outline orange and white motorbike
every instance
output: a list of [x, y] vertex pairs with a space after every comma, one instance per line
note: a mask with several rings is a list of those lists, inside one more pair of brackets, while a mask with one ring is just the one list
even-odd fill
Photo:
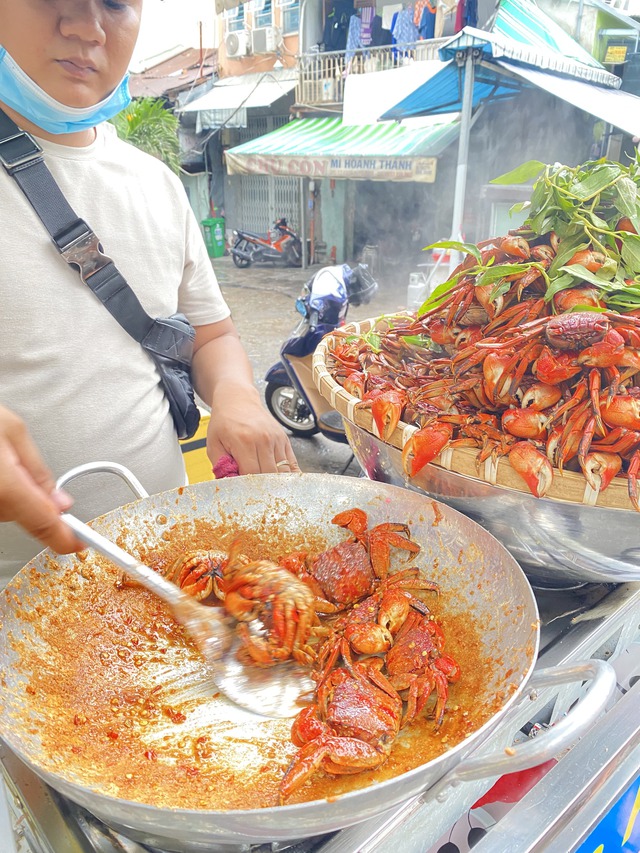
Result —
[[234, 245], [230, 250], [235, 265], [239, 268], [247, 268], [253, 263], [267, 262], [281, 263], [287, 266], [300, 266], [302, 262], [302, 246], [299, 236], [288, 226], [286, 218], [281, 218], [276, 221], [272, 230], [268, 235], [262, 235], [249, 231], [237, 230], [233, 232]]

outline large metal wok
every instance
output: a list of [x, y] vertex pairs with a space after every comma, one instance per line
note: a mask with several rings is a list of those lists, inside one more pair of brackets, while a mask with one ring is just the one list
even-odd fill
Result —
[[[459, 657], [474, 694], [468, 711], [481, 723], [472, 734], [434, 759], [398, 775], [398, 759], [421, 744], [404, 729], [386, 766], [368, 776], [341, 777], [332, 796], [283, 806], [259, 801], [280, 772], [281, 759], [295, 751], [288, 742], [288, 722], [263, 720], [198, 690], [203, 675], [202, 663], [186, 639], [172, 646], [166, 640], [170, 619], [160, 603], [142, 589], [115, 590], [116, 572], [94, 555], [55, 557], [46, 550], [25, 567], [4, 591], [0, 607], [1, 734], [10, 748], [50, 785], [129, 837], [170, 851], [241, 850], [243, 844], [297, 839], [322, 834], [362, 821], [454, 779], [494, 776], [547, 760], [580, 735], [599, 716], [616, 684], [612, 668], [601, 662], [532, 675], [539, 642], [538, 613], [530, 585], [512, 556], [488, 533], [457, 511], [408, 490], [364, 480], [325, 475], [255, 475], [206, 483], [143, 498], [95, 520], [94, 527], [144, 559], [158, 562], [168, 547], [201, 546], [213, 528], [227, 531], [227, 544], [238, 530], [250, 531], [246, 547], [278, 554], [285, 550], [335, 544], [346, 537], [329, 523], [334, 513], [357, 505], [368, 513], [371, 525], [385, 521], [407, 521], [422, 551], [417, 562], [442, 587], [437, 608], [442, 613], [450, 650]], [[589, 679], [594, 683], [573, 711], [548, 733], [506, 754], [470, 759], [469, 754], [488, 738], [507, 710], [533, 688]], [[203, 798], [197, 769], [219, 759], [226, 761], [229, 771]], [[142, 698], [151, 694], [157, 707], [167, 704], [170, 716], [150, 717], [144, 728], [130, 709], [147, 710]], [[118, 730], [140, 748], [131, 754], [131, 767], [122, 766]], [[115, 733], [103, 724], [92, 728], [101, 703], [110, 705]], [[226, 808], [235, 786], [256, 805], [251, 808]], [[478, 671], [465, 664], [463, 644], [475, 636]], [[456, 646], [454, 625], [472, 628]], [[211, 747], [200, 754], [194, 771], [194, 743]], [[186, 710], [183, 719], [171, 717], [171, 708]], [[129, 639], [132, 630], [140, 631], [142, 643]], [[269, 732], [286, 743], [276, 746]], [[134, 477], [129, 483], [143, 495]], [[163, 743], [171, 746], [163, 761]], [[111, 655], [106, 639], [116, 645]]]
[[620, 583], [640, 580], [640, 555], [639, 516], [635, 511], [594, 506], [554, 499], [538, 498], [525, 491], [513, 490], [431, 464], [427, 465], [413, 478], [408, 478], [402, 464], [401, 451], [345, 418], [345, 429], [348, 441], [358, 461], [371, 479], [411, 489], [443, 502], [463, 513], [478, 523], [499, 540], [516, 559], [532, 582], [553, 587], [569, 586], [581, 583]]

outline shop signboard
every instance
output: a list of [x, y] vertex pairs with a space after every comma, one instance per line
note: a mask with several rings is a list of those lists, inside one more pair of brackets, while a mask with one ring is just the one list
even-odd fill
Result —
[[428, 183], [433, 183], [436, 178], [437, 157], [364, 156], [341, 156], [333, 157], [238, 154], [226, 152], [227, 170], [231, 174], [265, 174], [281, 176], [296, 176], [316, 179], [324, 177], [338, 179], [386, 181], [406, 181]]

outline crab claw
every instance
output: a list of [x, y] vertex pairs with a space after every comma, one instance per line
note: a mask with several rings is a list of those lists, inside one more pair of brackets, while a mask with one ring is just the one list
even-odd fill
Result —
[[389, 589], [385, 591], [381, 600], [378, 615], [378, 624], [390, 632], [392, 637], [397, 633], [404, 623], [409, 615], [411, 604], [411, 599], [401, 589]]
[[344, 389], [353, 396], [362, 399], [365, 393], [365, 375], [360, 371], [354, 371], [349, 372], [342, 382]]
[[414, 433], [404, 446], [402, 453], [402, 460], [404, 471], [409, 477], [413, 477], [426, 465], [438, 456], [449, 443], [453, 436], [453, 426], [445, 422], [435, 422], [431, 423]]
[[622, 335], [614, 329], [610, 329], [606, 334], [602, 340], [582, 350], [577, 359], [578, 364], [585, 365], [591, 367], [610, 367], [621, 364], [625, 351], [625, 343]]
[[536, 411], [542, 411], [554, 405], [561, 399], [562, 393], [561, 389], [556, 385], [551, 385], [537, 381], [528, 387], [522, 397], [521, 406], [523, 409], [530, 408]]
[[522, 441], [515, 444], [508, 453], [511, 465], [524, 480], [534, 496], [543, 497], [550, 487], [553, 477], [553, 469], [547, 457], [531, 443], [527, 441]]
[[546, 384], [554, 385], [567, 380], [580, 373], [581, 367], [577, 364], [573, 354], [569, 352], [558, 353], [554, 353], [545, 345], [533, 365], [532, 371], [538, 380]]
[[566, 266], [579, 264], [589, 271], [595, 273], [603, 266], [608, 257], [602, 252], [587, 249], [576, 252], [570, 259], [565, 262]]
[[640, 400], [628, 394], [621, 394], [613, 397], [611, 401], [606, 401], [601, 404], [601, 412], [602, 418], [607, 425], [613, 427], [621, 427], [636, 431], [640, 429]]
[[547, 439], [547, 425], [548, 419], [544, 413], [537, 411], [532, 408], [509, 408], [503, 412], [501, 421], [503, 429], [511, 435], [520, 438], [531, 438], [537, 440]]
[[[483, 362], [484, 389], [489, 399], [495, 403], [501, 398], [505, 391], [505, 385], [508, 385], [513, 373], [515, 358], [514, 353], [499, 352], [489, 352]], [[509, 402], [508, 394], [505, 394], [505, 402]]]
[[461, 669], [458, 663], [450, 655], [444, 654], [434, 660], [434, 664], [447, 678], [448, 682], [456, 682], [459, 680], [461, 673]]
[[593, 452], [586, 455], [582, 468], [584, 475], [592, 489], [599, 491], [604, 491], [621, 469], [622, 462], [621, 458], [618, 454], [602, 452]]
[[347, 529], [353, 534], [356, 539], [362, 539], [367, 528], [368, 520], [367, 514], [362, 510], [358, 508], [354, 508], [339, 513], [332, 518], [331, 523]]
[[345, 637], [355, 652], [361, 654], [369, 655], [387, 652], [391, 647], [393, 643], [393, 637], [389, 630], [383, 626], [373, 623], [361, 623], [348, 626], [345, 631]]
[[514, 235], [509, 235], [501, 240], [500, 245], [500, 249], [509, 255], [526, 261], [531, 255], [531, 250], [529, 244], [524, 238]]
[[370, 405], [372, 416], [378, 430], [378, 434], [385, 441], [391, 436], [400, 420], [404, 406], [406, 405], [407, 399], [405, 392], [396, 389], [388, 388], [389, 389], [373, 391], [370, 400], [367, 394], [362, 402]]

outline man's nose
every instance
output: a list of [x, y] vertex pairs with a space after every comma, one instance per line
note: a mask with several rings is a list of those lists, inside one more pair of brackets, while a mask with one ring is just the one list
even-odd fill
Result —
[[103, 24], [103, 16], [104, 8], [100, 0], [58, 0], [59, 14], [59, 26], [61, 34], [68, 38], [77, 38], [85, 42], [103, 44], [105, 40], [105, 30]]

